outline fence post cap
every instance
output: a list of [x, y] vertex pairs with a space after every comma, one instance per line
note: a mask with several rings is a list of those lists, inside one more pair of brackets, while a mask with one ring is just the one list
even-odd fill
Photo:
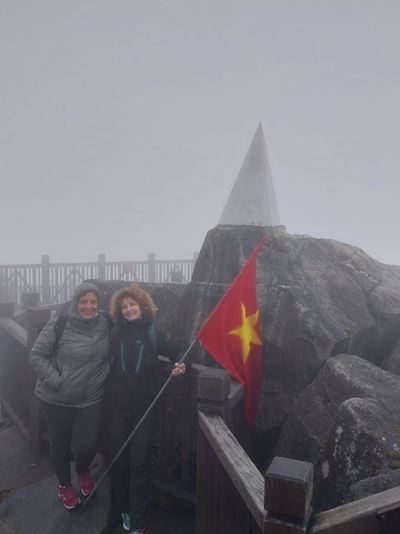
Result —
[[302, 461], [294, 459], [279, 457], [275, 457], [271, 463], [266, 473], [265, 482], [265, 506], [269, 514], [287, 517], [296, 520], [308, 521], [311, 511], [311, 504], [313, 488], [313, 465], [309, 462]]
[[313, 476], [313, 464], [309, 462], [288, 458], [276, 456], [272, 461], [266, 472], [266, 477], [275, 477], [284, 478], [288, 480], [303, 481], [305, 483]]
[[27, 324], [32, 327], [39, 327], [44, 325], [49, 320], [50, 316], [50, 310], [47, 308], [42, 308], [38, 306], [36, 307], [27, 308], [26, 314], [27, 320]]
[[218, 402], [222, 402], [225, 401], [229, 394], [230, 390], [231, 377], [228, 371], [224, 369], [212, 368], [203, 371], [198, 378], [198, 398], [202, 400]]
[[35, 306], [39, 303], [40, 299], [40, 293], [38, 292], [25, 292], [21, 294], [21, 303], [26, 307], [31, 307]]

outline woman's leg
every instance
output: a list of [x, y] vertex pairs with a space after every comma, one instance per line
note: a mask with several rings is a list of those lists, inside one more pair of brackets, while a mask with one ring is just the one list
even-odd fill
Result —
[[[120, 518], [122, 512], [128, 512], [129, 508], [129, 445], [115, 463], [110, 471], [111, 502], [112, 516], [116, 516]], [[111, 413], [106, 413], [107, 450], [110, 462], [115, 458], [132, 429], [132, 419]]]
[[147, 519], [146, 515], [149, 498], [151, 483], [150, 470], [153, 448], [153, 440], [155, 421], [155, 413], [150, 413], [144, 421], [132, 441], [130, 447], [130, 463], [129, 467], [130, 475], [129, 493], [130, 497], [129, 501], [130, 505], [129, 508], [131, 519], [131, 529], [138, 529], [147, 526]]
[[76, 409], [59, 406], [40, 401], [49, 433], [50, 443], [49, 449], [50, 459], [54, 467], [56, 475], [59, 481], [60, 485], [65, 485], [71, 483], [70, 458], [71, 441], [72, 431], [72, 427]]
[[72, 449], [74, 454], [76, 465], [76, 470], [78, 474], [88, 472], [91, 464], [97, 451], [101, 411], [101, 402], [88, 407], [76, 409], [76, 413], [72, 427]]

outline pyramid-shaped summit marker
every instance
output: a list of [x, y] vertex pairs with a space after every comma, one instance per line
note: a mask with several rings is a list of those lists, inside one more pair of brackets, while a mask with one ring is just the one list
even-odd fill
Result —
[[242, 225], [275, 226], [281, 226], [273, 184], [262, 126], [260, 122], [247, 154], [219, 221], [218, 225]]

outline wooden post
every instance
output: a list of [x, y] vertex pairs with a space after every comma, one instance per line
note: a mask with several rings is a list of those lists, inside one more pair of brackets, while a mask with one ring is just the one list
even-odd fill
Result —
[[155, 283], [156, 281], [156, 254], [154, 253], [148, 253], [148, 282], [151, 283]]
[[40, 294], [36, 292], [25, 292], [21, 294], [21, 302], [24, 307], [28, 308], [33, 307], [38, 305], [40, 301]]
[[103, 254], [98, 254], [98, 279], [101, 280], [106, 280], [106, 255], [102, 253]]
[[[28, 361], [27, 360], [28, 372], [28, 401], [29, 433], [29, 438], [32, 448], [36, 451], [40, 449], [41, 441], [41, 423], [39, 406], [38, 401], [34, 393], [34, 390], [36, 382], [36, 377]], [[27, 318], [26, 322], [27, 326], [27, 352], [28, 350], [27, 359], [30, 350], [33, 346], [39, 333], [50, 317], [50, 310], [36, 307], [38, 308], [27, 308]]]
[[308, 462], [279, 457], [275, 457], [267, 471], [265, 479], [265, 508], [267, 512], [264, 527], [264, 534], [306, 534], [312, 510], [311, 504], [313, 491], [313, 465]]
[[49, 304], [51, 300], [50, 285], [50, 259], [49, 255], [41, 255], [42, 278], [42, 304]]
[[231, 375], [226, 369], [210, 368], [200, 373], [198, 380], [198, 409], [206, 413], [210, 413], [220, 415], [229, 427], [230, 414], [228, 398], [230, 392], [231, 380]]
[[[198, 427], [197, 446], [197, 469], [196, 492], [196, 534], [219, 534], [225, 531], [231, 534], [237, 534], [242, 526], [238, 520], [236, 526], [231, 525], [231, 521], [235, 516], [232, 511], [232, 504], [235, 500], [235, 490], [219, 462], [202, 430]], [[198, 378], [198, 410], [208, 414], [216, 414], [225, 419], [229, 419], [229, 405], [228, 398], [231, 380], [229, 372], [223, 369], [210, 368], [202, 372]]]

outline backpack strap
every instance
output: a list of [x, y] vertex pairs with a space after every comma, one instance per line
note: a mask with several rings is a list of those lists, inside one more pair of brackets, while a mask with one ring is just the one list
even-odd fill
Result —
[[150, 343], [152, 349], [154, 353], [158, 355], [157, 345], [157, 341], [156, 330], [154, 323], [153, 322], [149, 325], [148, 332], [148, 336]]
[[53, 354], [55, 354], [57, 350], [58, 346], [66, 325], [68, 321], [68, 315], [66, 314], [60, 314], [57, 318], [54, 327], [55, 339], [53, 347]]

